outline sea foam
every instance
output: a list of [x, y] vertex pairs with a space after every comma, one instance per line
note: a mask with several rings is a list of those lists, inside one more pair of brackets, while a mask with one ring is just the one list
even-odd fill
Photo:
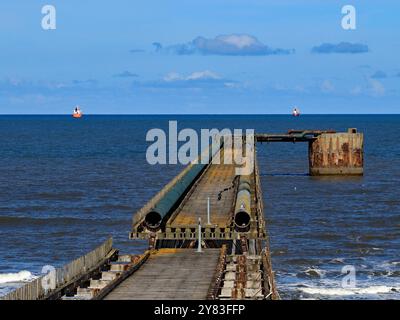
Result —
[[400, 287], [395, 288], [395, 287], [381, 285], [379, 286], [375, 286], [355, 288], [342, 288], [338, 287], [334, 288], [310, 287], [299, 288], [299, 290], [305, 293], [313, 295], [336, 296], [362, 295], [367, 295], [382, 294], [394, 292], [399, 291]]
[[30, 281], [36, 278], [30, 271], [22, 270], [24, 271], [22, 271], [15, 273], [8, 273], [0, 274], [0, 284], [8, 283], [25, 282]]

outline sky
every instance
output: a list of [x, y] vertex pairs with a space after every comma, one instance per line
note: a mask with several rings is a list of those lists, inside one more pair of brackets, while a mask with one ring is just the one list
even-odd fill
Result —
[[[2, 0], [0, 6], [0, 114], [70, 114], [75, 105], [80, 105], [85, 114], [288, 114], [295, 105], [305, 114], [382, 113], [400, 113], [400, 1], [278, 0], [274, 1], [248, 0], [158, 0], [137, 1], [133, 0], [94, 1], [62, 0]], [[345, 30], [342, 26], [342, 8], [346, 5], [353, 5], [356, 11], [356, 30]], [[53, 5], [56, 11], [56, 29], [46, 30], [42, 28], [42, 8], [46, 5]]]

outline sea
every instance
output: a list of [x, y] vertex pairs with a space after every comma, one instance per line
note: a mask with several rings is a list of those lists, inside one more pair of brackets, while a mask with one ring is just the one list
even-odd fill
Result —
[[400, 115], [304, 115], [297, 117], [281, 115], [86, 115], [80, 119], [74, 119], [69, 115], [0, 115], [0, 296], [41, 274], [44, 265], [59, 267], [95, 248], [109, 236], [113, 236], [114, 246], [124, 253], [141, 253], [146, 247], [146, 242], [128, 239], [133, 214], [182, 169], [181, 165], [150, 165], [146, 160], [146, 151], [151, 143], [146, 141], [146, 134], [150, 129], [159, 128], [168, 133], [168, 121], [177, 121], [179, 129], [254, 129], [256, 133], [284, 133], [291, 129], [305, 129], [346, 131], [352, 127], [364, 133], [364, 177], [312, 177], [308, 175], [308, 143], [265, 143], [257, 145], [257, 154], [260, 171], [272, 264], [281, 299], [400, 299], [400, 146], [399, 141]]

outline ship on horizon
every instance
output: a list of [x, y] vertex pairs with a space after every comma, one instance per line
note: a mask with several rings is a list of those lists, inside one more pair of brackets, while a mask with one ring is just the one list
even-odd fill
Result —
[[300, 110], [296, 107], [294, 107], [292, 111], [292, 115], [296, 117], [299, 116], [300, 116]]
[[79, 106], [78, 105], [74, 108], [72, 116], [75, 118], [81, 118], [82, 116], [82, 112]]

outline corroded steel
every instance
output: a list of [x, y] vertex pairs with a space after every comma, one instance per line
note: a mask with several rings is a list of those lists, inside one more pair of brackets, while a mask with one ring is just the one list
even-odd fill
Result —
[[285, 134], [256, 134], [255, 139], [258, 142], [306, 142], [314, 140], [318, 136], [322, 134], [331, 133], [337, 132], [333, 130], [290, 130]]
[[247, 236], [242, 235], [240, 238], [240, 241], [242, 253], [247, 253], [249, 250], [248, 245], [248, 241], [246, 237]]
[[279, 300], [280, 298], [279, 294], [276, 287], [274, 274], [272, 270], [271, 255], [270, 257], [269, 245], [267, 245], [264, 249], [261, 254], [262, 261], [263, 275], [263, 285], [264, 295], [269, 298], [273, 300]]
[[238, 256], [237, 257], [237, 267], [235, 276], [234, 287], [232, 290], [232, 298], [235, 299], [243, 299], [246, 297], [245, 290], [247, 282], [247, 269], [246, 256], [242, 255]]
[[207, 300], [215, 300], [218, 296], [221, 286], [223, 275], [224, 269], [225, 271], [226, 262], [227, 248], [224, 244], [221, 248], [220, 254], [217, 266], [215, 272], [214, 277], [211, 283], [207, 296]]
[[348, 133], [322, 134], [313, 141], [309, 143], [309, 166], [311, 175], [363, 175], [363, 133], [357, 133], [355, 129], [350, 129]]

